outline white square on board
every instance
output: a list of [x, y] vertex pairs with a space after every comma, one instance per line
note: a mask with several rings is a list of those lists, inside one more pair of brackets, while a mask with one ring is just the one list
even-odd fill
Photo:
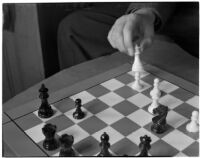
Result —
[[183, 103], [183, 101], [169, 94], [168, 94], [164, 96], [159, 99], [159, 103], [161, 104], [169, 107], [169, 109], [173, 109]]
[[172, 93], [170, 92], [174, 91], [179, 88], [179, 87], [167, 81], [162, 81], [161, 83], [160, 81], [159, 88], [159, 89], [167, 93]]
[[174, 130], [162, 138], [162, 139], [170, 145], [176, 148], [177, 150], [181, 151], [183, 150], [194, 142], [196, 140], [194, 140], [188, 136], [181, 132], [176, 129]]
[[109, 143], [112, 145], [117, 142], [121, 140], [121, 139], [125, 137], [120, 133], [111, 127], [109, 126], [108, 126], [103, 129], [97, 132], [92, 135], [96, 140], [100, 142], [100, 138], [103, 133], [105, 132], [109, 135], [110, 139], [109, 138]]
[[79, 126], [75, 124], [75, 125], [72, 126], [57, 133], [60, 137], [61, 135], [65, 134], [72, 135], [74, 138], [74, 144], [78, 143], [79, 142], [89, 136], [89, 133], [84, 130]]
[[127, 116], [129, 119], [136, 123], [140, 126], [144, 126], [152, 121], [152, 117], [154, 117], [149, 113], [147, 112], [142, 109], [140, 109]]
[[104, 82], [100, 84], [111, 91], [113, 91], [120, 88], [124, 86], [125, 85], [121, 82], [115, 79], [110, 79], [112, 80], [109, 80], [105, 82]]
[[127, 99], [127, 100], [140, 108], [141, 108], [151, 103], [152, 101], [150, 98], [141, 93], [139, 93], [135, 95]]
[[100, 100], [110, 106], [113, 106], [123, 101], [124, 100], [126, 100], [117, 94], [113, 92], [110, 92], [106, 94], [100, 97], [99, 96], [99, 100]]
[[45, 137], [43, 133], [42, 132], [42, 128], [44, 127], [45, 123], [42, 123], [29, 129], [24, 132], [29, 136], [29, 137], [33, 139], [34, 142], [38, 143], [43, 140], [45, 139]]
[[123, 115], [114, 109], [110, 108], [107, 109], [97, 114], [96, 116], [107, 124], [110, 125], [124, 117]]
[[70, 97], [71, 99], [75, 101], [75, 100], [79, 98], [80, 100], [81, 98], [82, 104], [85, 104], [95, 99], [95, 97], [93, 95], [86, 91], [82, 91], [82, 92], [76, 94]]

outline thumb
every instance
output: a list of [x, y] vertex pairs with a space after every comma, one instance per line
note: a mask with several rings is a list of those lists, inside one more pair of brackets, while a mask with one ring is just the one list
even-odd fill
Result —
[[148, 38], [144, 38], [141, 42], [140, 47], [141, 47], [141, 51], [143, 51], [152, 45], [153, 41], [153, 38], [151, 37], [146, 37]]
[[146, 25], [144, 29], [144, 37], [141, 42], [141, 46], [140, 44], [141, 48], [141, 52], [142, 51], [151, 46], [153, 42], [154, 32], [154, 26], [150, 24], [148, 25]]

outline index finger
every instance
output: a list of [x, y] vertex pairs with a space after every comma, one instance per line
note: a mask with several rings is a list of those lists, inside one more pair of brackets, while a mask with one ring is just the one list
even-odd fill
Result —
[[134, 54], [133, 39], [135, 41], [138, 39], [139, 35], [138, 31], [136, 29], [136, 24], [132, 21], [129, 20], [125, 25], [123, 30], [124, 44], [127, 50], [129, 55], [131, 56], [135, 55]]

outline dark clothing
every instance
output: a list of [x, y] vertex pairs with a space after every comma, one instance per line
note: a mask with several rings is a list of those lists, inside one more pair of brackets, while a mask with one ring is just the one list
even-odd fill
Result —
[[61, 69], [63, 69], [80, 63], [100, 56], [109, 54], [115, 52], [116, 50], [112, 48], [107, 39], [108, 33], [111, 27], [114, 23], [117, 18], [123, 15], [126, 11], [129, 4], [127, 2], [125, 7], [120, 7], [124, 5], [117, 6], [119, 5], [114, 5], [114, 7], [111, 3], [107, 6], [104, 6], [105, 4], [98, 5], [91, 9], [87, 9], [78, 11], [73, 13], [65, 18], [61, 23], [58, 30], [58, 51], [60, 66]]
[[135, 3], [131, 3], [128, 8], [127, 13], [133, 12], [139, 9], [144, 8], [148, 8], [152, 9], [157, 18], [156, 20], [159, 20], [157, 21], [158, 25], [157, 23], [158, 26], [156, 26], [156, 30], [158, 30], [162, 28], [168, 19], [173, 13], [176, 7], [176, 3], [171, 3], [155, 2], [157, 3], [153, 2], [147, 2], [143, 3], [139, 2], [139, 3], [137, 2]]
[[170, 37], [179, 45], [188, 52], [192, 55], [198, 57], [199, 51], [198, 47], [199, 43], [199, 25], [198, 18], [199, 10], [198, 3], [186, 3], [188, 2], [180, 3], [182, 2], [174, 3], [165, 3], [161, 2], [159, 3], [132, 3], [130, 6], [129, 3], [97, 3], [93, 8], [89, 9], [82, 10], [75, 12], [63, 19], [59, 27], [58, 34], [58, 48], [60, 67], [62, 69], [66, 68], [97, 57], [115, 52], [116, 50], [112, 48], [107, 39], [108, 32], [114, 23], [116, 19], [128, 12], [134, 11], [143, 7], [150, 7], [155, 10], [155, 14], [159, 17], [161, 21], [161, 25], [158, 33], [166, 35]]

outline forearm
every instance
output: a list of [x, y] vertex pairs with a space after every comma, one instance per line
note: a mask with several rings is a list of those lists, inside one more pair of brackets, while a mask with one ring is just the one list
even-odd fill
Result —
[[150, 3], [146, 2], [145, 3], [139, 2], [141, 3], [131, 3], [128, 8], [127, 11], [127, 13], [134, 12], [140, 9], [145, 9], [143, 8], [150, 9], [151, 9], [154, 14], [155, 14], [156, 18], [156, 24], [155, 22], [156, 26], [155, 25], [156, 29], [156, 30], [160, 29], [166, 22], [173, 12], [175, 8], [176, 3], [170, 2], [154, 2]]

